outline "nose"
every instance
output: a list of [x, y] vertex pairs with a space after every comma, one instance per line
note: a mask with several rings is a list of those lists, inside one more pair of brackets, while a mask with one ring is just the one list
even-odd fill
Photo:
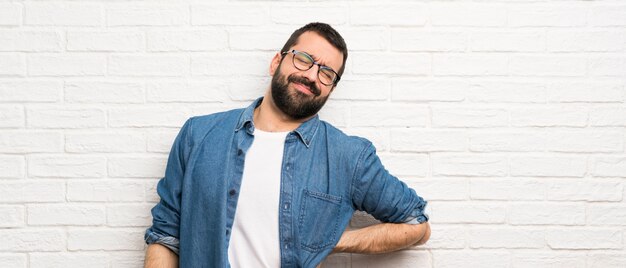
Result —
[[308, 78], [308, 80], [313, 82], [316, 83], [318, 74], [317, 76], [319, 65], [318, 67], [315, 63], [310, 69], [304, 72], [304, 76]]

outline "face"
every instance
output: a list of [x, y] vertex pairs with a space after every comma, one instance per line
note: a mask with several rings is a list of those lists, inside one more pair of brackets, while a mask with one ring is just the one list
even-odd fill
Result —
[[[321, 83], [318, 78], [318, 72], [319, 66], [315, 65], [307, 71], [302, 71], [295, 68], [292, 62], [293, 57], [293, 53], [287, 53], [282, 58], [279, 53], [273, 59], [270, 71], [273, 75], [271, 83], [271, 93], [272, 99], [276, 106], [286, 115], [295, 120], [301, 120], [315, 115], [323, 106], [326, 102], [334, 86], [328, 86]], [[313, 32], [305, 32], [298, 38], [298, 42], [291, 49], [305, 52], [313, 57], [316, 62], [329, 67], [336, 71], [340, 69], [343, 59], [342, 53], [317, 33]]]

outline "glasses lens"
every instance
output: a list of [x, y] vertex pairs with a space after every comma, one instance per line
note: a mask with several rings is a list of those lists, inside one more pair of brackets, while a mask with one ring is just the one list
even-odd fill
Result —
[[335, 72], [328, 68], [321, 68], [319, 71], [318, 76], [321, 82], [326, 85], [332, 85], [334, 82], [336, 78], [336, 76]]
[[311, 68], [313, 64], [313, 60], [307, 55], [303, 53], [299, 52], [298, 52], [294, 54], [293, 63], [296, 68], [300, 70], [305, 71]]

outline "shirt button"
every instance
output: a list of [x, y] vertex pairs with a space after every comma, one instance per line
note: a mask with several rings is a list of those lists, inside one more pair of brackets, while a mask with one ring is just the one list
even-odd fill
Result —
[[238, 151], [238, 155], [242, 155], [243, 154], [243, 150], [239, 149]]
[[228, 228], [226, 231], [226, 235], [227, 235], [231, 232], [230, 231]]
[[285, 203], [284, 205], [284, 209], [286, 210], [289, 209], [290, 204], [289, 203]]
[[231, 189], [229, 192], [230, 195], [232, 196], [236, 194], [236, 190], [235, 189]]

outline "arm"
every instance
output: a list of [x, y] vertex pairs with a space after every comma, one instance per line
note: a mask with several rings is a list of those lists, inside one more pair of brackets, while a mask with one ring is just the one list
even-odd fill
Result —
[[373, 254], [385, 253], [403, 249], [411, 246], [422, 245], [430, 238], [430, 227], [428, 222], [420, 224], [406, 224], [384, 223], [372, 225], [364, 228], [353, 230], [348, 230], [343, 233], [338, 243], [333, 251], [335, 253], [339, 252]]
[[145, 260], [145, 264], [144, 268], [178, 268], [178, 255], [166, 247], [162, 245], [154, 243], [156, 244], [150, 244], [146, 252]]

